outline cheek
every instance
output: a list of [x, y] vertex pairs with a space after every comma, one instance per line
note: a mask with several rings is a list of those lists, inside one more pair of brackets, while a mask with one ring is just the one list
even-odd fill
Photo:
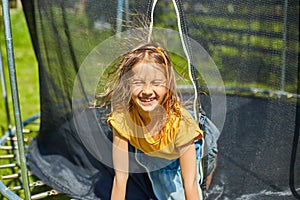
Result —
[[131, 88], [130, 92], [132, 97], [138, 96], [140, 92], [140, 89], [136, 88]]
[[158, 89], [157, 88], [156, 93], [161, 97], [162, 97], [166, 96], [168, 91], [167, 88], [162, 87]]

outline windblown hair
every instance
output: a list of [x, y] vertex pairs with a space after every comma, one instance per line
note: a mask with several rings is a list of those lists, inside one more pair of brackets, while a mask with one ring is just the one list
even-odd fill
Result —
[[171, 60], [167, 52], [160, 47], [154, 44], [145, 44], [140, 46], [125, 54], [121, 59], [118, 66], [119, 66], [114, 73], [112, 73], [111, 81], [107, 83], [105, 92], [101, 94], [96, 95], [96, 99], [98, 103], [96, 106], [101, 106], [111, 104], [112, 108], [112, 111], [114, 111], [125, 108], [129, 110], [132, 109], [133, 105], [130, 94], [131, 94], [131, 88], [130, 81], [133, 74], [132, 69], [137, 63], [144, 62], [155, 63], [157, 66], [162, 68], [165, 73], [167, 81], [167, 85], [166, 86], [168, 90], [167, 94], [162, 104], [164, 108], [168, 113], [172, 111], [179, 115], [180, 115], [180, 109], [175, 105], [180, 105], [179, 98], [176, 91], [176, 81], [174, 72]]

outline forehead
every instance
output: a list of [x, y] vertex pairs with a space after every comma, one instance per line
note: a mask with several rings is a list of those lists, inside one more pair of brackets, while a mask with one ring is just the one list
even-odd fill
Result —
[[143, 77], [156, 78], [165, 78], [165, 71], [163, 68], [163, 66], [153, 62], [140, 62], [136, 64], [132, 67], [133, 75], [135, 77], [145, 78]]

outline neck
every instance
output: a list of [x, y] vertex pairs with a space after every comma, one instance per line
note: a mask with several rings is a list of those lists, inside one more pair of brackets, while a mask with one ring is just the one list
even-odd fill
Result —
[[159, 119], [159, 118], [156, 111], [146, 112], [142, 111], [141, 113], [139, 110], [139, 114], [142, 120], [145, 125], [146, 126], [150, 124], [152, 124], [160, 120]]
[[139, 112], [139, 114], [146, 128], [150, 133], [155, 135], [158, 132], [163, 128], [166, 117], [165, 111], [161, 109], [155, 109], [154, 111], [148, 112]]
[[139, 114], [143, 122], [146, 126], [150, 124], [153, 120], [151, 117], [151, 113], [149, 112], [145, 113], [139, 112]]

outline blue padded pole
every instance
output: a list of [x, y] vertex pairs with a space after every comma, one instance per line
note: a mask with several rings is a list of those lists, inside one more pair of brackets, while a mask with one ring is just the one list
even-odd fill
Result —
[[126, 25], [128, 29], [129, 26], [129, 22], [130, 18], [129, 13], [129, 0], [125, 0], [125, 13], [126, 11], [125, 15]]
[[9, 72], [10, 82], [12, 97], [16, 130], [17, 141], [19, 157], [19, 161], [21, 170], [21, 175], [23, 187], [24, 189], [25, 199], [28, 200], [30, 199], [30, 193], [28, 173], [26, 162], [24, 146], [24, 140], [22, 132], [22, 123], [20, 109], [18, 91], [16, 74], [15, 67], [14, 58], [14, 54], [12, 38], [10, 18], [10, 9], [8, 0], [2, 0], [2, 10], [4, 23], [4, 27], [6, 46], [7, 55]]
[[117, 16], [116, 27], [117, 33], [120, 33], [122, 31], [123, 15], [123, 8], [124, 0], [118, 0], [117, 9]]
[[0, 190], [1, 194], [11, 200], [22, 200], [21, 198], [10, 190], [0, 181]]

